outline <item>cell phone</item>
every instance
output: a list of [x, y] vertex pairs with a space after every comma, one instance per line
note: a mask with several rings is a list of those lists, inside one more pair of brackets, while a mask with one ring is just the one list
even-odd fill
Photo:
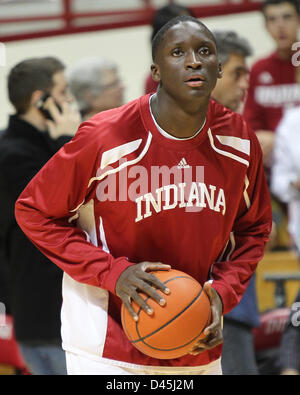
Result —
[[[50, 113], [47, 109], [44, 108], [44, 105], [46, 101], [51, 95], [47, 92], [46, 91], [36, 103], [36, 106], [45, 118], [53, 121], [53, 119]], [[62, 110], [59, 104], [54, 100], [55, 103], [59, 111], [62, 112]]]

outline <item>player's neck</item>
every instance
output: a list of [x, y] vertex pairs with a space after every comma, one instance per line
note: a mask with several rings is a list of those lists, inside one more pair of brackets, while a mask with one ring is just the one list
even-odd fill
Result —
[[194, 136], [205, 121], [206, 117], [209, 100], [200, 106], [192, 108], [191, 106], [186, 106], [186, 110], [183, 106], [179, 106], [178, 103], [168, 97], [164, 97], [165, 96], [158, 93], [151, 99], [151, 110], [158, 124], [168, 133], [178, 138], [186, 138]]

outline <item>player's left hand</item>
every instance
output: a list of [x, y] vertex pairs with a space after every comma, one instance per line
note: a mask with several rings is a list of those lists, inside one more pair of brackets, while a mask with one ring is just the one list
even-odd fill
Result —
[[211, 304], [212, 320], [210, 324], [204, 331], [205, 338], [198, 341], [193, 347], [189, 353], [192, 355], [197, 355], [202, 352], [213, 348], [222, 343], [223, 343], [222, 318], [223, 305], [221, 299], [219, 295], [209, 282], [206, 282], [203, 287], [203, 289], [207, 294]]

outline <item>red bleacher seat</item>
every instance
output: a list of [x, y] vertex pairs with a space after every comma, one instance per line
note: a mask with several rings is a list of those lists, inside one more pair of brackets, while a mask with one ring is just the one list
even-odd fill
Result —
[[18, 347], [15, 337], [13, 325], [13, 318], [9, 315], [0, 315], [0, 365], [11, 366], [17, 372], [21, 374], [30, 374], [30, 373], [26, 366]]

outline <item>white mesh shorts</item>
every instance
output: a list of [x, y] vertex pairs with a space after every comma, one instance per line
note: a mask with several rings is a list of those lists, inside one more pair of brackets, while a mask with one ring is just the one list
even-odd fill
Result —
[[221, 358], [207, 365], [196, 367], [162, 367], [140, 366], [136, 366], [129, 367], [112, 364], [108, 359], [106, 362], [91, 359], [84, 356], [78, 355], [70, 352], [66, 352], [66, 358], [68, 375], [222, 375], [221, 362]]

